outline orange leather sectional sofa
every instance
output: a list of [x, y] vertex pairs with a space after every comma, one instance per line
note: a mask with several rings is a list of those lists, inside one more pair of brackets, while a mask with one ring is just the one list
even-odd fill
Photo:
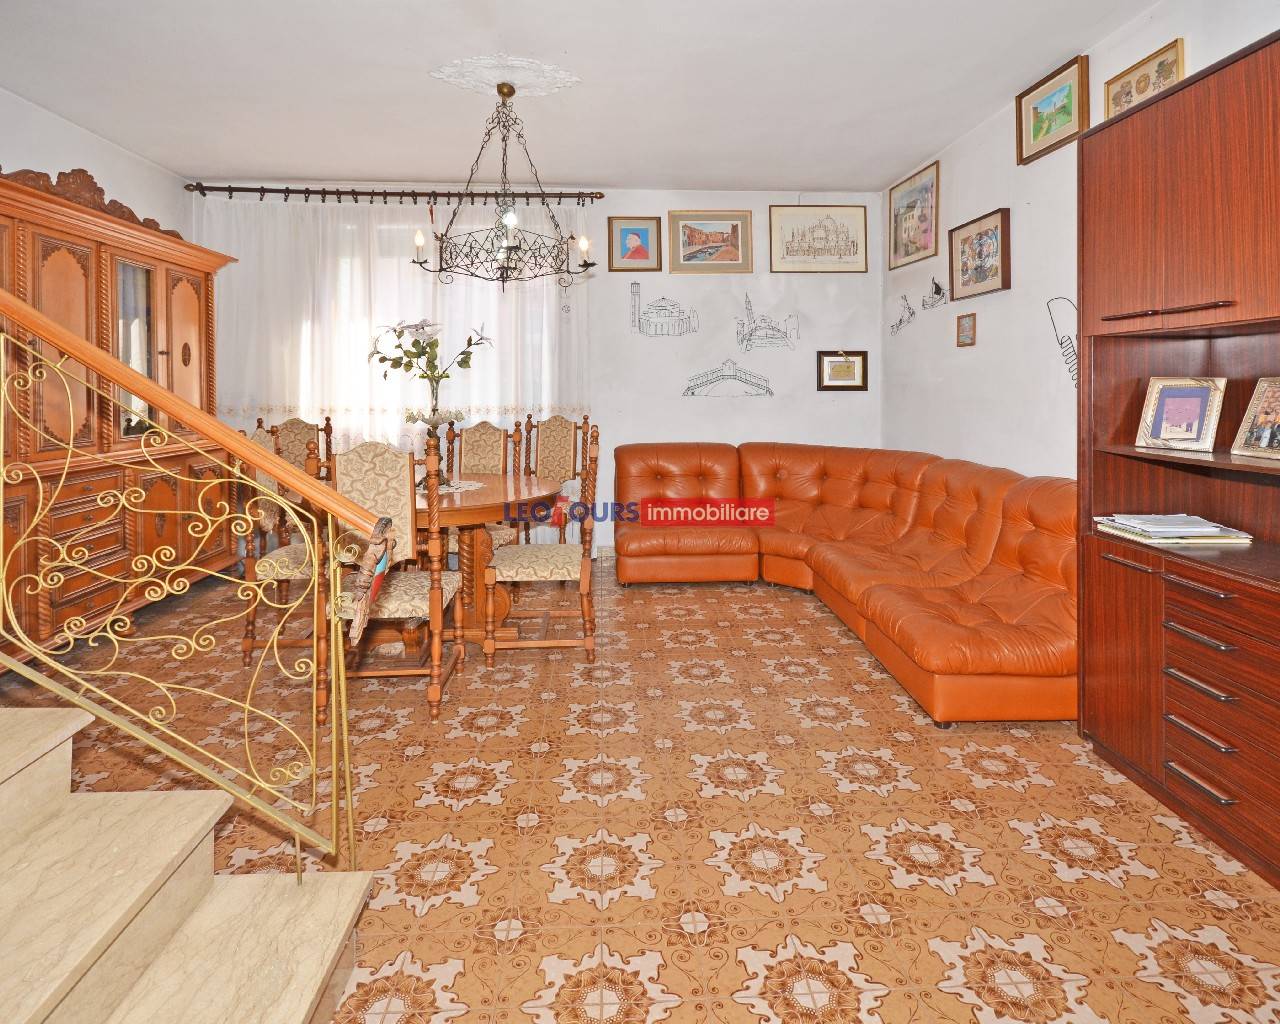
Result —
[[866, 642], [867, 647], [941, 726], [959, 721], [1075, 719], [1077, 711], [1076, 648], [1076, 482], [1050, 477], [1027, 478], [1010, 471], [921, 453], [778, 443], [659, 443], [626, 445], [615, 449], [615, 500], [624, 503], [656, 498], [772, 498], [777, 525], [761, 528], [617, 525], [615, 535], [617, 577], [622, 584], [759, 580], [811, 590]]

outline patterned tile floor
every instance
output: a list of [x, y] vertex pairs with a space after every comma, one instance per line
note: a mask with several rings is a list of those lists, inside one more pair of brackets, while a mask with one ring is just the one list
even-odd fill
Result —
[[[809, 594], [764, 586], [617, 587], [605, 562], [597, 584], [601, 653], [594, 666], [575, 653], [520, 652], [486, 671], [476, 653], [451, 683], [440, 725], [430, 726], [421, 687], [409, 679], [356, 683], [352, 695], [363, 867], [377, 871], [373, 897], [359, 925], [358, 964], [339, 1016], [340, 1024], [752, 1022], [1033, 1022], [1039, 1024], [1280, 1021], [1280, 894], [1094, 757], [1069, 724], [969, 725], [939, 732], [842, 624]], [[237, 811], [219, 829], [216, 860], [223, 871], [293, 870], [291, 847], [249, 813]], [[80, 789], [141, 788], [159, 770], [91, 728], [75, 754]], [[524, 598], [529, 604], [564, 594], [545, 588]]]

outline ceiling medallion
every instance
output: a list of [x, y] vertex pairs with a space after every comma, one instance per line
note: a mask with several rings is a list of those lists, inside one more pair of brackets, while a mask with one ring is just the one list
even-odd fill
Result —
[[500, 83], [512, 83], [523, 95], [537, 97], [549, 95], [578, 84], [582, 80], [561, 67], [532, 58], [511, 56], [503, 53], [467, 58], [451, 62], [431, 72], [432, 77], [464, 89], [490, 95]]
[[[483, 137], [464, 189], [442, 232], [436, 233], [437, 263], [433, 269], [424, 257], [425, 236], [420, 229], [415, 235], [416, 258], [411, 262], [448, 283], [458, 274], [505, 284], [551, 276], [564, 287], [596, 265], [589, 258], [589, 240], [564, 233], [530, 155], [521, 122], [512, 103], [517, 88], [505, 80], [496, 85], [499, 102], [485, 124]], [[473, 183], [487, 148], [496, 134], [500, 151], [500, 176], [498, 190], [473, 191]], [[475, 206], [478, 197], [485, 206], [491, 198], [495, 207], [495, 221], [489, 228], [453, 233], [453, 227], [464, 205]], [[509, 149], [513, 139], [523, 154], [535, 188], [521, 192], [514, 191], [509, 180]], [[526, 208], [536, 202], [549, 220], [554, 236], [521, 227], [516, 200], [523, 199]], [[600, 193], [577, 193], [576, 201], [579, 207], [593, 201]]]

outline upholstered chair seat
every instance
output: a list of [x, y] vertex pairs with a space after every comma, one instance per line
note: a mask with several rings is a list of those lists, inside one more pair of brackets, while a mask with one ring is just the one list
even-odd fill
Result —
[[[370, 609], [370, 618], [377, 620], [425, 620], [429, 618], [431, 573], [419, 571], [389, 572]], [[454, 571], [441, 571], [442, 607], [447, 608], [461, 587], [461, 573]], [[352, 618], [355, 611], [349, 582], [338, 597], [337, 616], [346, 619]]]
[[314, 565], [314, 553], [304, 541], [296, 541], [290, 544], [277, 548], [258, 559], [256, 563], [256, 575], [259, 580], [288, 580], [307, 579], [312, 576]]
[[581, 579], [583, 552], [580, 545], [557, 544], [528, 544], [514, 545], [496, 550], [490, 563], [499, 582], [574, 581]]
[[[486, 525], [493, 547], [497, 548], [516, 543], [518, 534], [515, 526], [504, 524], [491, 523]], [[449, 532], [447, 551], [451, 554], [457, 554], [459, 549], [458, 544], [458, 536], [456, 531]]]

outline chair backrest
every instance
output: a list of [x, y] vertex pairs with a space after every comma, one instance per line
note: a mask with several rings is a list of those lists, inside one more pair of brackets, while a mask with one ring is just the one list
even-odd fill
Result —
[[[326, 416], [323, 425], [312, 423], [297, 417], [291, 418], [269, 429], [274, 439], [276, 454], [299, 468], [305, 468], [309, 444], [314, 441], [319, 449], [323, 440], [323, 460], [328, 461], [332, 454], [332, 425], [330, 417]], [[259, 418], [258, 423], [259, 428], [263, 428], [263, 421]]]
[[586, 461], [589, 432], [589, 418], [585, 415], [580, 424], [560, 415], [553, 415], [544, 420], [535, 422], [530, 414], [526, 417], [525, 430], [526, 444], [525, 471], [538, 477], [566, 481], [578, 476]]
[[[249, 474], [257, 484], [257, 488], [247, 487], [242, 491], [245, 511], [259, 530], [269, 533], [275, 529], [280, 519], [281, 505], [271, 497], [279, 491], [279, 484], [260, 470], [249, 469]], [[275, 452], [275, 438], [259, 418], [257, 427], [248, 439], [265, 450]]]
[[391, 518], [393, 537], [396, 545], [392, 558], [393, 562], [415, 559], [417, 555], [416, 505], [413, 456], [381, 442], [365, 442], [348, 451], [334, 455], [331, 462], [333, 480], [338, 492], [350, 498], [377, 516]]
[[486, 420], [457, 430], [450, 422], [447, 434], [448, 446], [447, 468], [450, 475], [456, 471], [459, 475], [480, 474], [504, 474], [508, 468], [507, 453], [508, 432]]

